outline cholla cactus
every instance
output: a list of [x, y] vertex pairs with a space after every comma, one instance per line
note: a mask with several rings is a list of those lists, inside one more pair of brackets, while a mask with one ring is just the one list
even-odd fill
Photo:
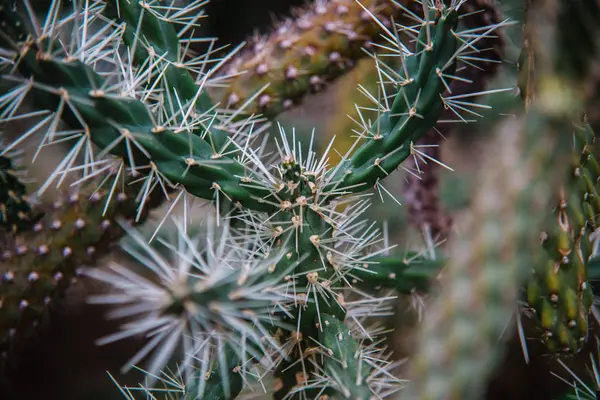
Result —
[[[386, 329], [369, 325], [369, 316], [388, 313], [384, 303], [394, 297], [372, 292], [382, 287], [406, 294], [427, 291], [442, 265], [428, 253], [394, 254], [385, 234], [363, 216], [371, 203], [364, 192], [371, 188], [389, 194], [382, 182], [415, 154], [415, 143], [434, 128], [447, 110], [462, 124], [482, 117], [474, 97], [514, 90], [510, 88], [456, 94], [452, 82], [470, 83], [461, 70], [492, 63], [480, 45], [494, 37], [507, 21], [467, 29], [462, 22], [476, 11], [460, 14], [465, 0], [411, 2], [322, 0], [281, 26], [276, 34], [254, 45], [255, 57], [229, 55], [220, 59], [188, 52], [203, 0], [179, 7], [172, 2], [120, 0], [52, 0], [47, 10], [39, 10], [33, 2], [0, 1], [2, 47], [0, 117], [4, 124], [28, 119], [32, 125], [5, 143], [1, 157], [34, 141], [37, 153], [50, 145], [62, 147], [66, 154], [36, 193], [43, 196], [51, 186], [71, 186], [63, 200], [39, 208], [46, 213], [26, 232], [16, 231], [0, 263], [0, 345], [7, 358], [20, 339], [30, 336], [45, 315], [47, 305], [63, 294], [71, 279], [82, 274], [111, 285], [111, 291], [88, 300], [113, 306], [109, 318], [125, 319], [121, 330], [99, 340], [100, 345], [143, 334], [147, 341], [123, 369], [141, 366], [148, 376], [141, 388], [151, 398], [162, 382], [173, 399], [234, 399], [246, 385], [272, 375], [275, 399], [380, 398], [391, 396], [407, 383], [393, 374], [395, 366], [379, 337]], [[378, 68], [378, 94], [369, 94], [378, 119], [358, 118], [358, 138], [337, 165], [330, 165], [328, 154], [335, 147], [333, 142], [318, 156], [314, 134], [308, 147], [280, 126], [273, 155], [261, 135], [275, 116], [313, 88], [345, 71], [349, 60], [371, 55]], [[2, 220], [4, 225], [30, 219], [28, 204], [20, 200], [25, 190], [13, 174], [5, 174], [7, 183], [20, 190], [0, 188], [1, 202], [15, 201]], [[135, 271], [116, 260], [99, 269], [95, 264], [124, 235], [121, 246], [143, 270]], [[213, 203], [215, 215], [200, 225], [190, 204], [197, 197]], [[148, 213], [162, 203], [167, 211], [151, 224], [146, 222]], [[175, 206], [183, 205], [184, 217], [171, 219]], [[133, 399], [133, 389], [123, 388], [123, 393]], [[360, 48], [373, 41], [366, 53]], [[174, 362], [178, 373], [168, 372]], [[389, 16], [402, 16], [402, 24]]]

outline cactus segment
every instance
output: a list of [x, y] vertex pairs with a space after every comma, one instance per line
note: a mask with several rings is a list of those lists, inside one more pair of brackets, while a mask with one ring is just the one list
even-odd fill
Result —
[[[132, 220], [138, 215], [137, 204], [132, 196], [120, 193], [111, 199], [106, 192], [87, 186], [76, 190], [57, 201], [45, 211], [45, 215], [27, 231], [16, 237], [10, 248], [5, 248], [0, 256], [0, 291], [1, 295], [0, 310], [0, 353], [5, 357], [21, 340], [29, 338], [35, 333], [35, 329], [46, 315], [46, 308], [61, 298], [83, 265], [94, 265], [98, 257], [107, 251], [123, 233], [116, 221], [117, 217]], [[142, 215], [137, 222], [143, 222], [146, 215]]]
[[325, 360], [323, 367], [324, 369], [324, 374], [331, 378], [326, 387], [333, 394], [337, 393], [344, 398], [351, 398], [364, 400], [368, 400], [375, 397], [369, 386], [369, 376], [372, 372], [366, 361], [362, 358], [366, 356], [361, 350], [359, 345], [351, 335], [346, 325], [341, 321], [329, 315], [324, 315], [322, 319], [323, 329], [319, 337], [319, 341], [323, 347], [328, 356]]
[[293, 332], [288, 343], [303, 353], [296, 362], [284, 362], [280, 368], [284, 372], [280, 374], [275, 383], [275, 399], [292, 398], [309, 398], [313, 399], [348, 398], [366, 400], [385, 398], [392, 395], [404, 386], [405, 381], [394, 377], [390, 371], [397, 364], [389, 361], [389, 355], [384, 355], [382, 350], [366, 344], [367, 340], [356, 338], [349, 327], [337, 317], [323, 313], [317, 323], [322, 326], [318, 336], [307, 342], [300, 332]]
[[[182, 105], [199, 115], [209, 115], [214, 108], [214, 104], [208, 94], [203, 88], [204, 84], [201, 80], [209, 78], [203, 70], [208, 68], [205, 55], [187, 60], [185, 50], [180, 47], [185, 44], [169, 18], [161, 16], [150, 3], [127, 0], [111, 0], [104, 15], [125, 24], [123, 38], [129, 47], [136, 50], [132, 58], [139, 67], [146, 68], [153, 63], [157, 72], [153, 78], [154, 82], [149, 84], [163, 89], [166, 99], [162, 100], [166, 107], [176, 108]], [[202, 136], [220, 153], [227, 153], [230, 149], [229, 134], [218, 127], [214, 127], [207, 135]], [[171, 9], [169, 14], [176, 14], [180, 20], [184, 15], [188, 20], [185, 25], [186, 30], [198, 25], [197, 21], [202, 15], [195, 4], [191, 4], [188, 8]], [[192, 75], [192, 71], [199, 75], [195, 80]]]
[[[548, 200], [560, 183], [560, 177], [569, 161], [569, 137], [563, 133], [570, 123], [549, 117], [532, 108], [526, 116], [507, 121], [503, 124], [490, 148], [491, 168], [481, 173], [473, 203], [473, 213], [463, 236], [453, 245], [441, 285], [442, 290], [438, 298], [429, 307], [419, 334], [420, 345], [412, 360], [412, 380], [401, 393], [408, 399], [452, 399], [479, 398], [484, 395], [485, 387], [493, 368], [502, 357], [502, 348], [498, 342], [515, 310], [519, 286], [528, 278], [530, 270], [541, 250], [536, 239], [544, 216], [534, 211], [548, 206]], [[544, 310], [555, 311], [546, 313], [544, 323], [552, 326], [557, 310], [547, 303]], [[540, 132], [544, 132], [544, 140], [540, 142]]]
[[593, 255], [589, 244], [592, 239], [592, 234], [598, 226], [598, 218], [600, 207], [596, 200], [599, 193], [597, 181], [600, 176], [592, 149], [596, 137], [588, 124], [574, 127], [573, 140], [574, 146], [572, 167], [567, 181], [561, 191], [551, 219], [541, 237], [544, 253], [535, 267], [527, 288], [527, 302], [538, 323], [541, 334], [541, 339], [552, 353], [576, 354], [582, 349], [586, 342], [588, 335], [589, 316], [593, 301], [592, 288], [588, 281], [588, 262]]
[[[298, 103], [307, 92], [321, 90], [326, 84], [352, 68], [357, 60], [367, 55], [362, 48], [370, 46], [370, 42], [377, 39], [383, 29], [370, 15], [378, 16], [383, 26], [391, 27], [392, 17], [402, 14], [403, 10], [394, 2], [387, 0], [362, 0], [360, 3], [354, 0], [320, 0], [311, 6], [296, 10], [293, 20], [288, 20], [280, 23], [275, 31], [266, 38], [258, 37], [239, 55], [233, 58], [226, 66], [226, 73], [222, 74], [226, 84], [221, 87], [210, 88], [211, 95], [227, 108], [237, 107], [250, 101], [245, 111], [250, 114], [261, 113], [268, 117], [273, 117]], [[403, 0], [399, 4], [408, 3]]]
[[417, 140], [433, 127], [447, 104], [442, 95], [446, 90], [443, 74], [453, 75], [456, 64], [456, 56], [460, 53], [459, 36], [455, 33], [458, 22], [457, 10], [444, 8], [440, 10], [430, 11], [423, 23], [426, 28], [420, 30], [422, 38], [425, 32], [429, 32], [429, 36], [422, 45], [424, 49], [413, 54], [405, 52], [402, 59], [403, 67], [396, 77], [399, 90], [388, 109], [382, 104], [384, 112], [376, 122], [370, 127], [365, 126], [363, 136], [367, 141], [363, 144], [348, 158], [342, 161], [335, 169], [335, 176], [331, 179], [333, 187], [348, 188], [349, 191], [361, 191], [384, 178], [399, 166], [399, 164], [411, 155], [411, 143]]
[[[63, 114], [63, 120], [78, 129], [84, 124], [83, 129], [87, 131], [92, 142], [102, 149], [109, 149], [115, 155], [123, 158], [129, 166], [146, 166], [158, 170], [162, 186], [169, 182], [182, 184], [189, 193], [202, 198], [215, 199], [220, 191], [234, 203], [239, 201], [243, 206], [264, 211], [273, 210], [273, 206], [262, 199], [269, 196], [269, 190], [246, 186], [245, 182], [252, 182], [251, 171], [234, 159], [215, 160], [213, 147], [197, 135], [189, 133], [179, 134], [156, 124], [145, 105], [137, 100], [111, 96], [96, 88], [102, 85], [103, 78], [87, 66], [76, 61], [62, 61], [40, 58], [43, 51], [32, 43], [21, 56], [18, 69], [25, 75], [33, 75], [38, 83], [60, 88], [58, 95], [69, 98], [73, 109]], [[55, 104], [49, 103], [45, 108], [52, 109]], [[54, 97], [53, 102], [61, 101]]]

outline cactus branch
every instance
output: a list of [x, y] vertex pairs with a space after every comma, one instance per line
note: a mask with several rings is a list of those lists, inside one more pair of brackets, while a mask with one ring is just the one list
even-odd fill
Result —
[[[0, 351], [4, 357], [11, 353], [11, 349], [20, 344], [23, 339], [30, 338], [45, 315], [46, 308], [64, 295], [66, 289], [78, 275], [82, 266], [95, 264], [99, 256], [106, 253], [124, 232], [115, 221], [120, 217], [133, 222], [138, 214], [138, 204], [133, 196], [123, 192], [111, 198], [107, 193], [92, 186], [77, 188], [62, 199], [57, 200], [44, 212], [44, 216], [32, 226], [30, 232], [25, 232], [15, 238], [10, 248], [4, 248], [0, 260], [0, 287], [2, 299], [0, 310]], [[147, 214], [143, 214], [137, 222], [143, 222]]]

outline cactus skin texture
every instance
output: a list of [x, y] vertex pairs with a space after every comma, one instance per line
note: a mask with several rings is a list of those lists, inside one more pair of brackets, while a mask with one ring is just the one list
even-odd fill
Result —
[[[357, 60], [366, 56], [363, 48], [378, 37], [383, 30], [365, 10], [363, 6], [389, 27], [392, 16], [402, 15], [402, 9], [389, 0], [370, 0], [359, 3], [353, 0], [336, 0], [328, 1], [318, 0], [312, 7], [296, 10], [294, 18], [280, 23], [275, 33], [266, 38], [258, 38], [228, 64], [225, 79], [227, 83], [225, 88], [212, 88], [211, 93], [220, 103], [221, 107], [236, 108], [250, 101], [243, 111], [248, 114], [261, 113], [267, 116], [272, 116], [292, 107], [308, 92], [321, 90], [329, 81], [343, 74], [354, 66]], [[401, 0], [399, 4], [406, 4], [407, 0]]]
[[542, 331], [542, 340], [552, 353], [561, 352], [571, 354], [579, 352], [587, 341], [589, 318], [593, 301], [592, 289], [587, 279], [587, 265], [592, 252], [590, 234], [598, 227], [600, 208], [598, 201], [598, 185], [597, 181], [600, 176], [600, 168], [591, 150], [595, 139], [594, 133], [588, 125], [574, 127], [574, 151], [572, 171], [569, 181], [561, 191], [554, 213], [551, 224], [541, 235], [541, 241], [545, 251], [534, 269], [534, 274], [527, 285], [527, 298]]
[[77, 270], [84, 265], [93, 265], [102, 254], [106, 254], [109, 250], [123, 234], [123, 230], [116, 221], [120, 218], [126, 219], [133, 223], [136, 217], [139, 224], [145, 220], [145, 214], [138, 216], [137, 203], [132, 196], [121, 192], [108, 200], [108, 193], [89, 185], [72, 191], [49, 206], [43, 207], [45, 214], [28, 231], [14, 238], [8, 247], [2, 249], [0, 268], [0, 290], [2, 294], [0, 312], [0, 354], [3, 359], [10, 355], [12, 350], [34, 335], [38, 326], [44, 320], [46, 308], [61, 299], [72, 280], [77, 278]]

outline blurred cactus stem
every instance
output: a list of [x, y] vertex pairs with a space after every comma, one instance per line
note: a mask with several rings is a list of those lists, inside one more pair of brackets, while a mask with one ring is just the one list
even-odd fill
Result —
[[[46, 316], [46, 309], [62, 297], [71, 283], [78, 275], [79, 268], [85, 265], [94, 265], [99, 258], [110, 251], [124, 233], [122, 227], [117, 223], [118, 219], [126, 220], [131, 224], [144, 222], [147, 213], [140, 214], [133, 190], [113, 194], [97, 188], [90, 184], [74, 188], [50, 205], [37, 208], [45, 213], [29, 229], [11, 240], [10, 246], [1, 248], [0, 261], [0, 292], [1, 296], [0, 319], [0, 357], [5, 358], [11, 354], [14, 348], [33, 336]], [[158, 200], [155, 195], [153, 201]]]
[[[480, 177], [465, 235], [451, 242], [449, 262], [441, 282], [443, 290], [428, 308], [423, 325], [419, 331], [420, 343], [412, 360], [412, 380], [400, 398], [425, 400], [479, 398], [487, 380], [502, 354], [498, 340], [515, 312], [518, 288], [529, 273], [528, 267], [537, 261], [535, 255], [539, 253], [538, 228], [543, 221], [543, 213], [536, 211], [548, 207], [544, 200], [551, 198], [554, 193], [553, 179], [564, 174], [565, 156], [569, 156], [569, 135], [547, 123], [537, 116], [529, 115], [527, 122], [522, 118], [506, 122], [498, 132], [498, 137], [493, 143], [493, 166]], [[537, 139], [540, 132], [544, 132], [544, 144], [540, 145]]]

